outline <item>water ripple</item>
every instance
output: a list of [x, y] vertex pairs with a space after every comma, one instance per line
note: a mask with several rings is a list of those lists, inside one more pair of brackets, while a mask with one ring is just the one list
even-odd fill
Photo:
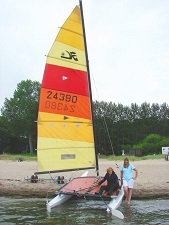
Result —
[[22, 199], [4, 198], [0, 197], [0, 224], [4, 225], [23, 224], [53, 224], [62, 225], [60, 224], [69, 225], [108, 225], [112, 224], [121, 225], [135, 225], [140, 224], [159, 225], [169, 225], [169, 199], [163, 199], [139, 201], [133, 200], [130, 207], [123, 202], [119, 209], [123, 213], [125, 217], [123, 221], [117, 218], [106, 212], [106, 206], [104, 202], [100, 201], [87, 200], [83, 199], [73, 200], [68, 201], [67, 203], [53, 209], [51, 213], [47, 213], [46, 208], [46, 204], [45, 199], [30, 199]]

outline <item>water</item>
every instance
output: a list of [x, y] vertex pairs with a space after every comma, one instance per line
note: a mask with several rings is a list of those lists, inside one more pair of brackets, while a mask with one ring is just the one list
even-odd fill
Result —
[[0, 224], [4, 225], [25, 224], [38, 224], [77, 225], [112, 225], [110, 224], [119, 225], [138, 225], [145, 224], [154, 225], [169, 225], [169, 199], [147, 200], [142, 201], [134, 200], [133, 199], [130, 207], [126, 206], [124, 202], [122, 204], [119, 209], [125, 216], [124, 220], [119, 219], [106, 212], [106, 205], [102, 201], [92, 200], [78, 199], [70, 200], [66, 203], [61, 206], [54, 208], [50, 214], [47, 213], [45, 204], [45, 199], [20, 199], [6, 198], [0, 197]]

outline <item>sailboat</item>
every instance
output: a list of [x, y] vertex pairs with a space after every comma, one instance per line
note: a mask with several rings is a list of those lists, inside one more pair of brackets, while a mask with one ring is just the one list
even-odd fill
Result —
[[[98, 182], [102, 179], [99, 175], [99, 170], [97, 153], [95, 147], [95, 136], [93, 119], [92, 100], [92, 95], [90, 79], [90, 74], [88, 58], [83, 13], [82, 0], [79, 0], [79, 6], [76, 6], [62, 26], [48, 54], [41, 87], [38, 120], [38, 142], [37, 146], [38, 170], [35, 174], [54, 173], [69, 171], [87, 170], [79, 177], [72, 179], [58, 190], [56, 197], [49, 202], [47, 200], [47, 210], [50, 211], [54, 207], [64, 203], [71, 197], [75, 195], [96, 197], [96, 193], [99, 189]], [[124, 194], [122, 188], [117, 197], [115, 194], [110, 202], [107, 206], [107, 211], [110, 211], [113, 215], [123, 219], [124, 217], [122, 213], [116, 209], [121, 203]], [[97, 176], [88, 176], [88, 169], [96, 169]], [[107, 196], [103, 194], [102, 198]]]

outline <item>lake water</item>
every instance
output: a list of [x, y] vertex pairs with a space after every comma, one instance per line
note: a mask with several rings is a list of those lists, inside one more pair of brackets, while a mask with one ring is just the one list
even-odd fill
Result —
[[159, 225], [169, 225], [169, 199], [145, 200], [132, 200], [130, 208], [123, 202], [119, 209], [125, 216], [124, 220], [119, 219], [106, 212], [106, 205], [101, 201], [96, 200], [74, 199], [70, 200], [66, 203], [61, 206], [52, 209], [51, 214], [47, 213], [46, 208], [46, 204], [45, 199], [33, 198], [26, 199], [6, 198], [0, 197], [0, 224], [4, 225], [23, 224], [41, 224], [74, 225], [112, 225], [110, 224], [119, 225], [135, 225], [140, 224]]

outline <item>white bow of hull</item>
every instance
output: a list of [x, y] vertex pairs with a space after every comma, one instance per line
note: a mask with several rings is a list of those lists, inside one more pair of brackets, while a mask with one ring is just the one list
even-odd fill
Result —
[[123, 187], [122, 185], [120, 192], [119, 192], [117, 197], [113, 198], [108, 205], [107, 210], [108, 211], [110, 211], [110, 207], [112, 209], [117, 209], [121, 204], [123, 199], [124, 193]]
[[[61, 195], [58, 195], [49, 202], [48, 201], [46, 205], [47, 207], [47, 211], [50, 212], [53, 207], [60, 205], [64, 203], [73, 196], [71, 195], [59, 194]], [[88, 171], [87, 171], [80, 177], [86, 177], [88, 175]]]
[[58, 195], [49, 202], [48, 201], [46, 205], [47, 207], [47, 211], [49, 212], [52, 210], [50, 209], [56, 206], [60, 205], [64, 203], [73, 196], [69, 195], [66, 195], [62, 194], [60, 195]]

